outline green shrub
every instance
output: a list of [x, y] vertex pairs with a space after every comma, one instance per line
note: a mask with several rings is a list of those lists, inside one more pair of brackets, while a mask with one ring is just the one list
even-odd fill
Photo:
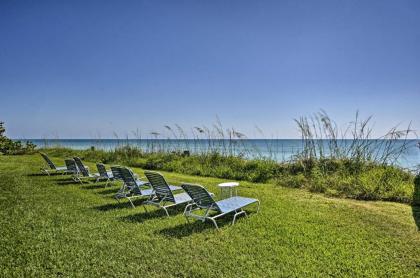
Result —
[[0, 122], [0, 154], [13, 155], [26, 154], [30, 154], [35, 152], [36, 145], [29, 141], [28, 141], [24, 144], [23, 145], [21, 141], [14, 141], [6, 137], [4, 134], [6, 130], [4, 126], [4, 122]]
[[294, 175], [282, 175], [276, 178], [276, 182], [278, 185], [286, 187], [299, 188], [307, 187], [308, 183], [308, 181], [306, 177], [301, 172], [300, 174]]

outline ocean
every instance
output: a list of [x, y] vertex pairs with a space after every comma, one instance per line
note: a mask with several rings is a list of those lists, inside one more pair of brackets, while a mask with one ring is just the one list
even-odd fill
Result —
[[[280, 162], [289, 160], [300, 151], [303, 149], [303, 141], [299, 139], [250, 139], [232, 140], [216, 139], [212, 140], [204, 139], [197, 140], [187, 139], [105, 139], [20, 139], [23, 141], [31, 141], [39, 147], [66, 147], [74, 149], [87, 149], [93, 147], [96, 149], [110, 150], [127, 145], [138, 147], [146, 151], [188, 151], [191, 153], [207, 152], [212, 150], [227, 154], [243, 155], [246, 158], [269, 158]], [[406, 151], [400, 156], [396, 162], [399, 166], [412, 169], [417, 167], [420, 163], [420, 150], [418, 140], [409, 140], [405, 142], [407, 145]], [[371, 140], [371, 146], [377, 153], [381, 153], [387, 140]], [[339, 140], [339, 145], [344, 148], [349, 146], [353, 140]], [[326, 156], [328, 154], [328, 140], [319, 140], [318, 142], [324, 147]], [[397, 140], [395, 147], [403, 145], [405, 140]]]

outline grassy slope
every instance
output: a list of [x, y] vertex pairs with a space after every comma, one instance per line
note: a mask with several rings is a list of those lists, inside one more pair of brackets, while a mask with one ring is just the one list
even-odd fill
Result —
[[[220, 231], [216, 231], [210, 224], [198, 222], [187, 224], [180, 212], [172, 211], [172, 218], [165, 218], [163, 212], [152, 209], [147, 215], [141, 206], [131, 209], [127, 204], [119, 205], [111, 198], [119, 185], [106, 189], [96, 184], [81, 185], [65, 183], [62, 176], [34, 176], [42, 162], [39, 156], [22, 156], [12, 157], [0, 156], [0, 249], [0, 277], [32, 275], [97, 276], [119, 276], [131, 274], [148, 277], [155, 276], [234, 276], [238, 277], [255, 276], [359, 276], [420, 276], [420, 234], [416, 229], [411, 207], [403, 204], [380, 202], [368, 202], [340, 199], [331, 199], [302, 190], [241, 182], [240, 195], [258, 197], [263, 204], [259, 214], [251, 213], [248, 219], [240, 218], [235, 226], [230, 226], [226, 220]], [[203, 184], [212, 191], [218, 194], [217, 184], [221, 179], [196, 177], [170, 173], [164, 173], [170, 182], [177, 184], [183, 181]], [[141, 169], [134, 169], [141, 175]]]

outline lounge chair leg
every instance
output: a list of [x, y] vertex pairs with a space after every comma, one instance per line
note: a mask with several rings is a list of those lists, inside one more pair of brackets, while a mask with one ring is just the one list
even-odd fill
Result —
[[215, 220], [216, 219], [211, 218], [207, 218], [210, 219], [212, 221], [216, 228], [216, 229], [220, 229], [219, 228]]
[[169, 218], [170, 216], [167, 209], [164, 207], [162, 207], [166, 213], [166, 214]]
[[236, 212], [233, 219], [232, 225], [234, 225], [237, 217], [238, 216], [242, 214], [245, 214], [246, 217], [246, 212], [242, 210], [240, 212]]
[[83, 184], [82, 180], [77, 176], [75, 177], [73, 177], [73, 180], [76, 182], [80, 182], [78, 183]]
[[188, 209], [191, 208], [192, 208], [192, 204], [190, 203], [189, 204], [188, 203], [184, 209], [184, 210], [183, 214], [186, 215]]
[[131, 198], [127, 198], [131, 204], [132, 208], [136, 208], [135, 207], [132, 201], [131, 202]]
[[[184, 215], [187, 221], [187, 223], [190, 223], [188, 215], [190, 214], [188, 213], [191, 213], [192, 208], [193, 204], [189, 203], [185, 208], [184, 211], [183, 215]], [[189, 212], [188, 210], [189, 208]]]

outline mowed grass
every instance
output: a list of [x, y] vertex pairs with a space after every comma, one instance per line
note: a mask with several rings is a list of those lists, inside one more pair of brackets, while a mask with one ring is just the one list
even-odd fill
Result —
[[[267, 277], [375, 276], [420, 277], [420, 234], [417, 230], [412, 208], [403, 204], [384, 202], [369, 202], [341, 199], [333, 199], [298, 189], [284, 188], [269, 184], [254, 184], [242, 181], [238, 194], [261, 199], [261, 211], [256, 215], [254, 206], [248, 207], [249, 218], [240, 217], [234, 226], [230, 225], [230, 215], [221, 221], [221, 228], [218, 232], [210, 223], [194, 222], [188, 225], [182, 214], [182, 208], [171, 210], [171, 217], [167, 218], [162, 211], [152, 208], [146, 213], [141, 205], [132, 210], [126, 201], [119, 205], [112, 197], [119, 187], [118, 183], [105, 189], [103, 184], [92, 183], [83, 185], [72, 183], [64, 176], [46, 176], [38, 175], [42, 160], [38, 155], [30, 156], [0, 156], [0, 277], [28, 276], [91, 277], [119, 277], [124, 276], [165, 277]], [[219, 196], [217, 184], [225, 180], [190, 176], [171, 173], [163, 173], [172, 184], [185, 182], [200, 183]], [[143, 170], [134, 168], [141, 177]], [[62, 159], [53, 159], [59, 164], [63, 164]], [[95, 164], [87, 163], [94, 170]]]

